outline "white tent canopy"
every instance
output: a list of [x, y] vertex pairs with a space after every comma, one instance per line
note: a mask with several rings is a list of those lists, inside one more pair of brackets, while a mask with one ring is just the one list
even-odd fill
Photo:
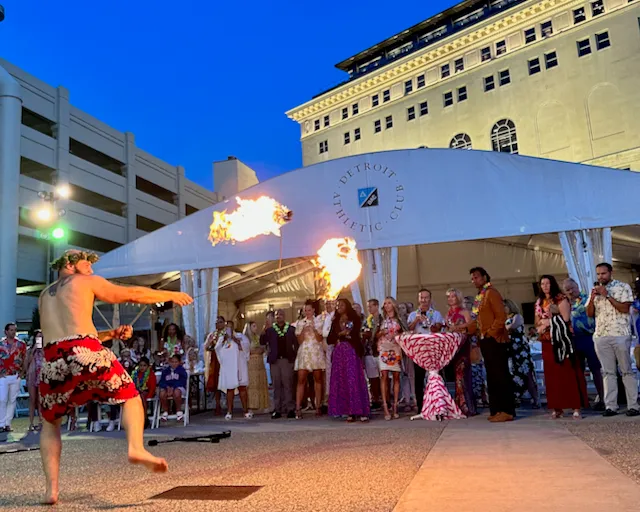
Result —
[[[360, 251], [365, 264], [359, 287], [353, 288], [354, 296], [384, 298], [388, 293], [410, 301], [421, 286], [429, 286], [439, 294], [451, 285], [471, 294], [467, 270], [474, 265], [485, 265], [504, 292], [519, 303], [532, 300], [532, 283], [542, 274], [568, 275], [576, 265], [589, 266], [592, 259], [611, 260], [630, 278], [632, 265], [640, 265], [640, 212], [636, 206], [640, 175], [633, 172], [491, 152], [442, 149], [417, 149], [365, 154], [313, 165], [268, 180], [238, 194], [242, 199], [270, 196], [294, 211], [293, 220], [282, 228], [282, 238], [264, 235], [242, 243], [212, 246], [207, 238], [214, 211], [235, 210], [236, 200], [225, 201], [156, 231], [107, 254], [94, 266], [97, 274], [124, 282], [183, 289], [200, 296], [212, 294], [206, 304], [198, 304], [182, 319], [197, 333], [207, 332], [214, 310], [232, 316], [241, 309], [250, 318], [270, 305], [278, 307], [315, 295], [312, 258], [328, 238], [348, 236], [354, 238]], [[588, 248], [591, 260], [573, 260], [557, 235], [571, 231]], [[214, 278], [208, 271], [216, 268]]]
[[[212, 246], [207, 239], [213, 211], [236, 209], [235, 201], [230, 200], [203, 210], [106, 254], [95, 266], [97, 273], [109, 279], [187, 270], [229, 267], [313, 256], [327, 238], [352, 236], [360, 249], [408, 246], [456, 241], [516, 237], [527, 239], [533, 235], [557, 232], [640, 224], [640, 212], [637, 207], [637, 192], [640, 188], [640, 175], [633, 172], [491, 152], [438, 149], [417, 149], [365, 154], [326, 162], [295, 170], [259, 184], [239, 194], [243, 199], [269, 195], [294, 211], [293, 221], [284, 227], [282, 242], [275, 236], [261, 236], [240, 244]], [[361, 207], [359, 194], [369, 198], [377, 194], [377, 205]], [[640, 238], [632, 228], [624, 233], [636, 243]], [[637, 251], [631, 251], [635, 264], [640, 262]]]

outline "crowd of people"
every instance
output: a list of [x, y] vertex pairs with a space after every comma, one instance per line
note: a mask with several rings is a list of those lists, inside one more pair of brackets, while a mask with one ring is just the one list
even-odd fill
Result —
[[[534, 338], [541, 343], [547, 404], [553, 418], [560, 418], [568, 409], [577, 420], [585, 408], [603, 411], [604, 416], [615, 416], [618, 411], [618, 381], [625, 386], [628, 416], [640, 415], [637, 380], [631, 365], [632, 308], [640, 312], [640, 303], [629, 285], [613, 279], [611, 264], [603, 263], [596, 267], [598, 281], [587, 296], [573, 279], [565, 279], [560, 287], [554, 276], [544, 275], [539, 280], [539, 295], [535, 304], [535, 323], [526, 334], [524, 318], [514, 301], [502, 297], [482, 267], [470, 270], [471, 280], [477, 289], [476, 297], [466, 297], [455, 287], [446, 291], [447, 310], [437, 311], [430, 290], [419, 290], [416, 309], [411, 302], [398, 302], [392, 297], [368, 300], [366, 315], [361, 306], [341, 297], [336, 301], [307, 301], [296, 322], [288, 323], [282, 310], [266, 313], [264, 326], [250, 320], [240, 334], [233, 323], [220, 316], [204, 344], [208, 377], [205, 389], [213, 394], [216, 415], [222, 415], [222, 394], [226, 399], [226, 420], [233, 419], [234, 396], [238, 393], [245, 418], [251, 419], [255, 413], [270, 413], [273, 419], [285, 417], [302, 419], [305, 411], [364, 422], [369, 420], [372, 411], [381, 410], [386, 421], [400, 418], [400, 412], [422, 411], [427, 373], [404, 353], [396, 337], [402, 333], [459, 332], [466, 337], [444, 374], [454, 383], [455, 402], [466, 417], [476, 415], [479, 408], [489, 407], [491, 422], [511, 421], [527, 393], [532, 409], [542, 406], [529, 341]], [[105, 342], [130, 374], [144, 401], [159, 391], [162, 423], [167, 421], [171, 407], [175, 407], [177, 421], [182, 421], [188, 374], [204, 372], [196, 341], [173, 323], [165, 327], [160, 350], [151, 352], [144, 337], [134, 337], [128, 345], [116, 339]], [[16, 337], [16, 324], [5, 325], [5, 336], [0, 343], [0, 430], [10, 431], [21, 379], [26, 378], [30, 402], [29, 431], [40, 429], [34, 422], [39, 405], [38, 386], [43, 358], [42, 333], [36, 330], [29, 345]], [[101, 430], [99, 403], [91, 402], [88, 408], [88, 421], [94, 431]], [[590, 405], [585, 378], [587, 366], [597, 392], [597, 400]], [[120, 406], [109, 406], [108, 432], [114, 429]], [[272, 404], [266, 362], [274, 389]], [[71, 411], [71, 429], [75, 428], [75, 413]]]

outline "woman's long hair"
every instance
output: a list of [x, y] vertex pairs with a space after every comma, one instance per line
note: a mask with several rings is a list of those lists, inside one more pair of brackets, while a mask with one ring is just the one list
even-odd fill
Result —
[[259, 335], [252, 333], [251, 328], [252, 324], [254, 324], [257, 322], [251, 321], [246, 323], [244, 328], [243, 331], [243, 335], [245, 335], [250, 341], [254, 341], [255, 339], [259, 338]]
[[163, 330], [163, 334], [162, 339], [166, 341], [168, 336], [169, 327], [174, 326], [176, 330], [176, 336], [178, 341], [182, 343], [184, 336], [182, 330], [177, 324], [173, 323], [168, 323]]
[[346, 315], [349, 321], [353, 323], [353, 327], [351, 331], [351, 337], [349, 341], [359, 358], [364, 356], [364, 348], [362, 344], [360, 336], [361, 324], [361, 320], [360, 315], [356, 312], [348, 299], [344, 298], [339, 298], [336, 302], [336, 311], [332, 323], [329, 337], [337, 339], [338, 334], [341, 330], [340, 323], [340, 319], [341, 315], [338, 312], [338, 302], [344, 302], [346, 309]]
[[504, 304], [507, 308], [509, 310], [510, 314], [517, 315], [521, 315], [521, 313], [518, 307], [513, 300], [509, 299], [504, 299]]
[[549, 295], [551, 300], [555, 300], [555, 298], [562, 294], [561, 290], [554, 276], [550, 275], [542, 275], [538, 283], [539, 290], [538, 297], [541, 303], [546, 299], [546, 295], [542, 290], [541, 284], [544, 279], [548, 279], [550, 283], [550, 290]]
[[388, 316], [383, 304], [388, 300], [392, 303], [395, 316], [394, 318], [397, 320], [401, 328], [401, 331], [404, 332], [408, 330], [408, 327], [405, 322], [403, 318], [399, 315], [398, 304], [394, 297], [388, 296], [383, 303], [382, 311], [383, 319], [387, 320]]

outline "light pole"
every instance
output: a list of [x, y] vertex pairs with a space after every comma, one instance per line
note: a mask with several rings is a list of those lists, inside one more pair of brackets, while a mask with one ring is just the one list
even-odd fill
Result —
[[[45, 203], [35, 211], [35, 222], [37, 226], [46, 228], [46, 232], [40, 231], [40, 238], [47, 240], [47, 265], [54, 259], [54, 253], [55, 243], [63, 240], [66, 236], [66, 230], [64, 226], [59, 223], [60, 219], [66, 215], [66, 210], [56, 208], [56, 204], [58, 200], [64, 200], [69, 198], [71, 194], [71, 190], [69, 185], [59, 185], [52, 191], [42, 191], [38, 193], [38, 197]], [[49, 267], [47, 284], [53, 283], [53, 270]]]

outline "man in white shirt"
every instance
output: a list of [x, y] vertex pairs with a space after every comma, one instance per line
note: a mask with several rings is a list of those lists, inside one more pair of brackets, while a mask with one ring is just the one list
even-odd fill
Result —
[[591, 317], [595, 317], [596, 325], [594, 336], [594, 341], [596, 353], [602, 365], [604, 383], [605, 403], [606, 409], [602, 416], [608, 417], [617, 415], [618, 406], [617, 398], [618, 394], [617, 371], [618, 365], [621, 371], [627, 399], [627, 416], [636, 416], [640, 415], [637, 398], [638, 394], [638, 383], [632, 371], [630, 351], [631, 345], [630, 307], [633, 301], [633, 294], [631, 288], [628, 284], [612, 279], [612, 266], [608, 263], [602, 263], [596, 266], [596, 272], [598, 281], [592, 290], [587, 306], [587, 314]]
[[[421, 289], [418, 295], [419, 306], [417, 310], [410, 313], [408, 320], [408, 327], [411, 332], [422, 334], [432, 332], [440, 332], [445, 324], [444, 319], [440, 313], [432, 306], [432, 296], [430, 291], [426, 289]], [[426, 371], [418, 365], [414, 363], [415, 381], [415, 393], [419, 413], [422, 410]]]

